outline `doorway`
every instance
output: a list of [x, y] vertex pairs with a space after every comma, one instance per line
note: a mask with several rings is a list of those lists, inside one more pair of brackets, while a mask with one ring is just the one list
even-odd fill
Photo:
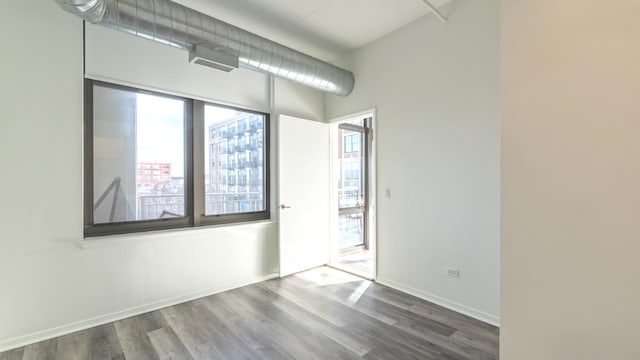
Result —
[[332, 227], [331, 236], [332, 253], [330, 265], [341, 270], [369, 279], [375, 279], [375, 248], [374, 183], [372, 174], [374, 173], [373, 124], [374, 116], [373, 112], [369, 112], [344, 118], [333, 123], [331, 131], [332, 211], [331, 221]]

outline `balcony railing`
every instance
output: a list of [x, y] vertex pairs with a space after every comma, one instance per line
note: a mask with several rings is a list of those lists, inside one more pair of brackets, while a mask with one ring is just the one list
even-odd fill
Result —
[[340, 208], [356, 207], [364, 205], [364, 194], [358, 190], [340, 190], [338, 196], [338, 203]]
[[[205, 194], [206, 214], [210, 215], [262, 211], [264, 210], [264, 202], [262, 192], [243, 192], [241, 193], [209, 193]], [[180, 194], [160, 194], [158, 195], [140, 195], [138, 198], [138, 219], [143, 220], [148, 220], [166, 218], [169, 216], [184, 216], [184, 195]]]
[[184, 194], [161, 194], [159, 195], [141, 195], [137, 198], [139, 203], [138, 210], [138, 219], [143, 220], [154, 219], [158, 219], [167, 214], [167, 213], [176, 214], [181, 214], [178, 216], [183, 216], [184, 212]]
[[206, 200], [205, 204], [206, 210], [206, 214], [211, 215], [247, 212], [264, 211], [264, 202], [262, 192], [244, 192], [242, 193], [229, 194], [211, 193], [206, 194]]
[[263, 124], [258, 124], [252, 123], [254, 124], [247, 125], [245, 124], [244, 126], [240, 125], [236, 128], [228, 128], [223, 130], [219, 130], [216, 134], [216, 132], [210, 133], [210, 139], [214, 139], [218, 137], [223, 138], [232, 138], [233, 136], [240, 135], [247, 133], [255, 133], [259, 131], [263, 130]]

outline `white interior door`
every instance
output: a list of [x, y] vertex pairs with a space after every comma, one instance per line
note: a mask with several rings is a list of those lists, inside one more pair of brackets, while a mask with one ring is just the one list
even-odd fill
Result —
[[328, 124], [282, 115], [280, 115], [279, 120], [279, 207], [280, 275], [284, 276], [328, 263], [330, 256], [330, 163], [329, 128]]

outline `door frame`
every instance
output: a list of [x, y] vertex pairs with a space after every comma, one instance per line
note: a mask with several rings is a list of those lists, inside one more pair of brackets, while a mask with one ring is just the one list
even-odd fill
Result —
[[339, 124], [366, 116], [371, 116], [371, 140], [369, 149], [368, 169], [369, 167], [368, 202], [367, 217], [365, 222], [366, 226], [364, 230], [367, 235], [368, 246], [373, 255], [373, 267], [371, 277], [375, 281], [377, 277], [378, 260], [377, 231], [377, 193], [376, 189], [377, 177], [377, 157], [376, 153], [377, 145], [376, 137], [377, 113], [376, 108], [372, 108], [332, 119], [328, 121], [330, 128], [330, 147], [331, 157], [330, 162], [331, 166], [330, 171], [331, 213], [330, 217], [331, 235], [331, 254], [330, 261], [332, 261], [339, 251], [333, 242], [337, 238], [338, 200], [337, 196], [338, 190], [338, 185], [336, 180], [336, 163], [338, 156], [338, 128]]

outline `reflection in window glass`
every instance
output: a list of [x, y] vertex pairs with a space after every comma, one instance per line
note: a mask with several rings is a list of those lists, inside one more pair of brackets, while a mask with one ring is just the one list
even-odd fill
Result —
[[205, 161], [209, 166], [205, 166], [205, 215], [215, 215], [257, 212], [265, 210], [264, 155], [265, 150], [263, 146], [265, 134], [264, 127], [265, 119], [264, 115], [240, 111], [212, 105], [205, 105], [205, 137], [204, 141]]
[[185, 131], [185, 102], [171, 98], [94, 85], [93, 122], [93, 223], [97, 224], [158, 219], [172, 217], [181, 217], [185, 215], [184, 205], [185, 201], [184, 191], [185, 153], [184, 135]]

